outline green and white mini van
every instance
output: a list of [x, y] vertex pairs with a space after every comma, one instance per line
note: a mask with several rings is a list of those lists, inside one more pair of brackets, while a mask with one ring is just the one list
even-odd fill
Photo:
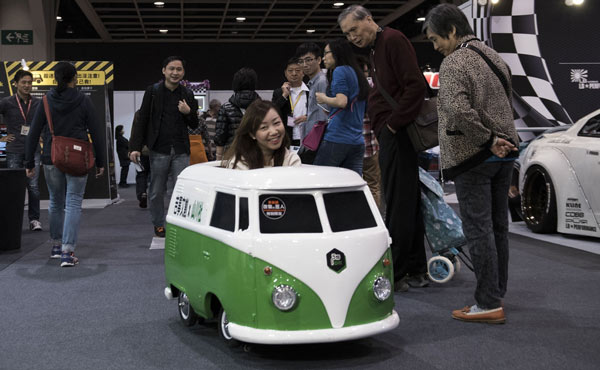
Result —
[[229, 343], [242, 342], [268, 344], [288, 344], [343, 341], [374, 335], [396, 328], [400, 320], [394, 310], [390, 238], [366, 183], [355, 172], [341, 168], [310, 166], [269, 168], [243, 171], [220, 168], [213, 162], [188, 167], [179, 175], [168, 210], [165, 245], [166, 297], [178, 300], [179, 315], [185, 324], [191, 326], [199, 319], [216, 318], [220, 335]]

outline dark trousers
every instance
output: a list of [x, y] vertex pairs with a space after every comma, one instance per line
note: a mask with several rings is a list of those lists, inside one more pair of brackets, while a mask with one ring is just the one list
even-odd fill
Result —
[[465, 236], [467, 240], [477, 282], [475, 297], [478, 306], [485, 309], [499, 308], [507, 289], [509, 251], [508, 244], [508, 193], [512, 175], [513, 161], [507, 162], [485, 162], [459, 175], [454, 179]]
[[394, 134], [385, 126], [378, 135], [378, 140], [380, 145], [379, 162], [381, 173], [381, 181], [386, 203], [386, 216], [385, 221], [392, 240], [391, 246], [394, 266], [394, 278], [397, 282], [406, 275], [424, 274], [427, 270], [424, 242], [424, 227], [422, 215], [420, 209], [420, 189], [418, 172], [417, 155], [406, 133], [403, 129]]
[[125, 185], [127, 184], [127, 180], [130, 164], [130, 163], [128, 160], [127, 162], [123, 161], [123, 165], [121, 166], [120, 177], [119, 185]]
[[143, 168], [143, 171], [136, 171], [136, 194], [138, 201], [142, 199], [142, 194], [147, 194], [149, 179], [151, 175], [149, 157], [148, 155], [140, 155], [140, 163]]

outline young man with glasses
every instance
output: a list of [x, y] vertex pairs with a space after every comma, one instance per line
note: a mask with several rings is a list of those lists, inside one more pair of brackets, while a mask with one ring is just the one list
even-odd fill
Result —
[[327, 81], [326, 74], [322, 72], [320, 66], [322, 58], [321, 55], [321, 49], [316, 43], [303, 43], [296, 49], [296, 56], [300, 65], [303, 66], [303, 72], [309, 79], [307, 85], [309, 89], [307, 117], [303, 127], [301, 140], [305, 138], [317, 122], [327, 120], [329, 114], [322, 107], [329, 110], [328, 106], [321, 105], [321, 107], [317, 104], [316, 95], [317, 92], [325, 93], [327, 88]]

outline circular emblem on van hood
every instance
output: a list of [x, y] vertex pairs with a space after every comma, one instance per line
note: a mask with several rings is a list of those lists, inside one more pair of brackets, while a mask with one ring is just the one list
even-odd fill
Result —
[[286, 206], [284, 202], [280, 198], [274, 197], [270, 197], [265, 199], [262, 203], [261, 208], [263, 215], [269, 219], [276, 220], [282, 218], [285, 214], [286, 210]]
[[334, 271], [339, 273], [340, 272], [344, 269], [345, 269], [346, 265], [345, 257], [344, 253], [336, 249], [334, 249], [329, 252], [328, 252], [326, 256], [327, 258], [327, 266]]

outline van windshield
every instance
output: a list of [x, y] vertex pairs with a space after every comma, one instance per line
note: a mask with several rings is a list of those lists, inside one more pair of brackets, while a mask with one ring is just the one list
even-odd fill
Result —
[[259, 196], [259, 210], [260, 232], [266, 234], [289, 233], [321, 233], [323, 232], [314, 197], [310, 194], [263, 194]]
[[349, 191], [347, 192], [340, 192], [323, 194], [324, 202], [330, 226], [333, 232], [339, 232], [376, 227], [377, 225], [364, 193], [363, 191]]

